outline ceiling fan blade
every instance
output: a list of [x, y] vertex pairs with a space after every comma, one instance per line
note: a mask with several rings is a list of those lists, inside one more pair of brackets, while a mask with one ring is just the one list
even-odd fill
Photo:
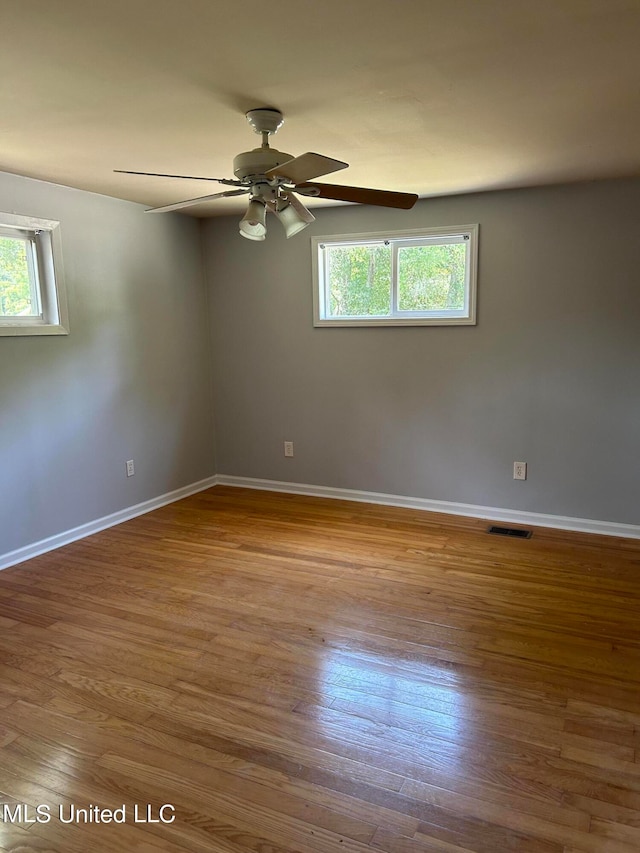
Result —
[[241, 181], [230, 179], [220, 179], [211, 177], [178, 175], [159, 173], [154, 173], [115, 169], [114, 172], [124, 174], [147, 176], [156, 176], [160, 177], [193, 180], [198, 180], [211, 181], [231, 185], [241, 185]]
[[307, 181], [313, 178], [331, 173], [348, 167], [348, 163], [331, 158], [312, 152], [308, 152], [264, 172], [268, 179], [277, 177], [284, 178], [293, 183]]
[[[396, 192], [365, 188], [315, 183], [303, 183], [297, 185], [293, 190], [310, 196], [356, 203], [404, 209], [411, 209], [419, 198], [417, 194]], [[305, 190], [313, 191], [305, 194]]]
[[209, 201], [219, 198], [247, 194], [251, 191], [248, 189], [242, 189], [222, 192], [205, 196], [182, 201], [155, 208], [147, 209], [146, 212], [161, 213], [177, 210]]

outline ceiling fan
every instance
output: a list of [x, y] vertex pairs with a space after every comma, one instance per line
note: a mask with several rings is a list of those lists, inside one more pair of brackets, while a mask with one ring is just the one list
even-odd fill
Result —
[[415, 194], [387, 191], [365, 188], [316, 183], [311, 180], [348, 167], [348, 163], [311, 152], [294, 157], [269, 146], [269, 136], [277, 132], [284, 120], [281, 111], [271, 108], [261, 108], [248, 111], [245, 116], [256, 133], [262, 136], [261, 147], [237, 155], [232, 163], [236, 179], [174, 175], [124, 170], [114, 170], [118, 173], [212, 181], [236, 188], [150, 209], [151, 214], [174, 211], [215, 199], [246, 194], [250, 197], [247, 211], [240, 223], [240, 234], [247, 239], [259, 241], [266, 239], [266, 211], [271, 211], [282, 222], [287, 239], [307, 227], [315, 218], [298, 197], [298, 195], [410, 210], [419, 197]]

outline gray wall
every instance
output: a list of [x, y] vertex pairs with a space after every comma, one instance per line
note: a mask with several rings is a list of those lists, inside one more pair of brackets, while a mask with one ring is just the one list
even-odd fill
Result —
[[[273, 219], [265, 243], [246, 242], [237, 233], [238, 216], [208, 220], [203, 226], [206, 271], [210, 288], [218, 472], [636, 524], [640, 523], [640, 471], [637, 451], [640, 422], [640, 181], [609, 182], [489, 193], [424, 200], [410, 213], [352, 206], [318, 210], [316, 224], [287, 242]], [[312, 328], [310, 236], [434, 225], [458, 225], [480, 223], [479, 324], [474, 327], [363, 328], [359, 329]], [[524, 483], [512, 480], [512, 461], [527, 461], [530, 476]], [[283, 458], [283, 439], [295, 441], [295, 459]]]
[[[199, 480], [214, 474], [210, 344], [198, 222], [181, 216], [146, 216], [142, 206], [0, 173], [0, 210], [60, 220], [69, 304], [71, 335], [64, 337], [0, 337], [0, 555]], [[134, 458], [137, 474], [128, 480], [125, 475], [125, 460]]]
[[[315, 225], [287, 242], [274, 220], [265, 243], [244, 242], [237, 232], [238, 216], [207, 220], [202, 226], [209, 304], [203, 287], [199, 222], [183, 216], [146, 216], [141, 206], [0, 173], [0, 210], [61, 220], [71, 324], [70, 337], [0, 337], [0, 555], [210, 476], [215, 470], [211, 390], [213, 386], [218, 472], [637, 524], [640, 520], [640, 474], [636, 442], [640, 431], [640, 181], [621, 181], [424, 200], [410, 213], [351, 207], [318, 210]], [[312, 328], [310, 241], [311, 235], [480, 222], [479, 321], [477, 327], [322, 329]], [[529, 480], [514, 483], [510, 469], [515, 459], [529, 462]], [[282, 440], [295, 441], [295, 459], [283, 459]], [[123, 462], [133, 457], [137, 475], [127, 480]]]

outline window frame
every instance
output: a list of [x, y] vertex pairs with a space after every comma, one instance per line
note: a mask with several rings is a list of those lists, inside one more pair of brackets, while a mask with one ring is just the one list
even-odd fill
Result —
[[24, 239], [29, 246], [27, 254], [32, 292], [35, 286], [38, 315], [20, 316], [0, 315], [0, 336], [53, 335], [69, 335], [68, 310], [62, 256], [62, 247], [59, 221], [2, 212], [0, 216], [0, 235], [16, 239]]
[[[443, 226], [399, 231], [369, 232], [353, 234], [326, 235], [312, 238], [313, 308], [313, 326], [318, 327], [399, 326], [448, 325], [476, 325], [478, 246], [479, 224], [461, 226]], [[326, 267], [324, 247], [375, 244], [387, 243], [392, 245], [391, 270], [391, 308], [393, 314], [380, 316], [327, 316], [327, 284], [325, 276]], [[434, 244], [441, 245], [447, 242], [467, 242], [467, 251], [465, 277], [465, 305], [463, 309], [447, 309], [440, 311], [402, 311], [394, 308], [398, 303], [398, 249], [403, 247]]]

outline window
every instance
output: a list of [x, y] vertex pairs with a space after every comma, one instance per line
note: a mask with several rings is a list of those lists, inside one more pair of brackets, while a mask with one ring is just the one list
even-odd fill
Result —
[[313, 238], [314, 290], [314, 326], [475, 324], [478, 225], [452, 228], [435, 228], [404, 232], [365, 234]]
[[68, 334], [68, 323], [62, 264], [59, 222], [12, 214], [0, 214], [0, 335], [53, 335]]

